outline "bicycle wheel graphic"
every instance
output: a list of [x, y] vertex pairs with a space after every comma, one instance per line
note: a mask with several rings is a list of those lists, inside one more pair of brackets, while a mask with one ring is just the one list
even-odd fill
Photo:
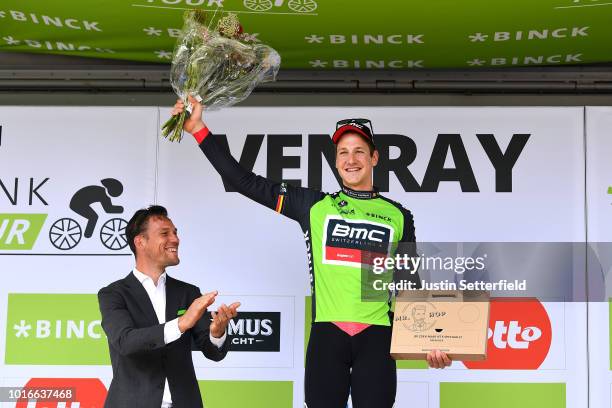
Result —
[[77, 246], [81, 239], [82, 235], [82, 230], [79, 224], [74, 220], [70, 218], [61, 218], [53, 223], [49, 231], [49, 239], [53, 246], [61, 250], [69, 250]]
[[127, 221], [120, 218], [112, 218], [104, 223], [100, 231], [100, 239], [105, 247], [112, 250], [119, 250], [124, 248], [128, 245], [125, 233], [125, 229], [127, 225]]
[[243, 3], [246, 8], [253, 11], [266, 11], [271, 9], [273, 5], [272, 1], [270, 0], [244, 0]]
[[302, 13], [311, 12], [317, 9], [318, 5], [315, 0], [291, 0], [288, 2], [288, 6], [291, 10]]

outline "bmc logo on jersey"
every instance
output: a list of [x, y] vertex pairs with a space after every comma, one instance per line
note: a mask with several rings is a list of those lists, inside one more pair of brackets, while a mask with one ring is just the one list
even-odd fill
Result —
[[466, 367], [472, 369], [538, 369], [545, 359], [551, 346], [552, 334], [551, 324], [547, 313], [543, 305], [536, 299], [493, 299], [490, 305], [491, 309], [488, 333], [487, 360], [481, 361], [463, 362]]
[[394, 232], [391, 226], [366, 220], [349, 220], [334, 216], [328, 216], [325, 223], [323, 242], [323, 263], [351, 266], [359, 266], [363, 263], [371, 263], [366, 259], [372, 259], [377, 256], [386, 256], [388, 252], [390, 244], [393, 238]]

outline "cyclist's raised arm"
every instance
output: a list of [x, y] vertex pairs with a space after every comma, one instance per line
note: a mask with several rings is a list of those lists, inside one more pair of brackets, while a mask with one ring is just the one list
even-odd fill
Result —
[[[218, 138], [210, 132], [202, 120], [202, 105], [190, 96], [190, 101], [192, 105], [192, 112], [189, 119], [185, 121], [184, 129], [193, 135], [198, 143], [200, 148], [220, 175], [231, 184], [238, 192], [259, 203], [300, 222], [309, 211], [311, 206], [322, 198], [322, 193], [315, 190], [292, 186], [285, 183], [276, 182], [257, 175], [245, 169], [233, 158], [228, 150], [220, 143]], [[174, 107], [173, 114], [181, 113], [184, 108], [183, 102], [179, 100]]]

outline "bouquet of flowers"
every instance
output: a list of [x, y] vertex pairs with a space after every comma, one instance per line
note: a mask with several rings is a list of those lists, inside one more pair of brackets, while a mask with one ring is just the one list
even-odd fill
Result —
[[[205, 11], [195, 9], [185, 13], [185, 22], [181, 35], [178, 40], [173, 55], [170, 79], [174, 92], [187, 103], [188, 95], [193, 96], [210, 110], [233, 105], [247, 98], [255, 87], [260, 83], [275, 80], [280, 64], [280, 56], [274, 49], [245, 34], [236, 15], [230, 12], [214, 21], [214, 15], [209, 19]], [[183, 113], [172, 117], [162, 126], [162, 135], [172, 141], [181, 141], [183, 124], [189, 113], [189, 106]]]

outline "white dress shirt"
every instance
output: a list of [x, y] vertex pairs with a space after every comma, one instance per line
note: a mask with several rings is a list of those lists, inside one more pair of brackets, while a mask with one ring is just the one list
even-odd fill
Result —
[[[150, 299], [160, 324], [164, 323], [164, 343], [168, 344], [180, 338], [182, 334], [179, 329], [178, 323], [179, 317], [167, 322], [164, 314], [166, 314], [166, 294], [165, 290], [166, 276], [165, 272], [159, 277], [157, 287], [151, 278], [134, 268], [133, 273], [137, 279], [141, 282]], [[172, 407], [172, 400], [168, 382], [166, 377], [163, 395], [161, 408], [168, 408]], [[226, 337], [226, 333], [220, 338], [216, 338], [210, 335], [210, 339], [213, 344], [219, 348], [223, 347]]]

